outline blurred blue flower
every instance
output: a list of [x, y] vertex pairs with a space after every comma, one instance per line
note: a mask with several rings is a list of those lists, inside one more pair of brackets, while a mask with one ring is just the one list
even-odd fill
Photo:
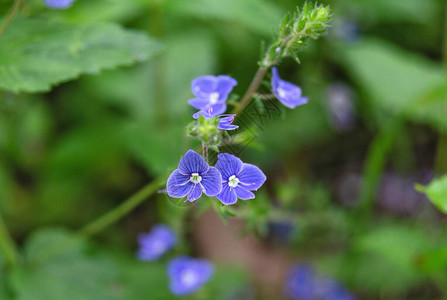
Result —
[[169, 177], [167, 181], [167, 192], [170, 197], [181, 198], [188, 196], [185, 202], [188, 201], [192, 202], [201, 197], [202, 192], [209, 196], [215, 196], [221, 192], [222, 188], [221, 184], [222, 178], [220, 172], [215, 168], [209, 166], [203, 158], [193, 150], [189, 150], [180, 161], [178, 167]]
[[299, 264], [291, 268], [288, 275], [286, 283], [284, 288], [284, 292], [285, 296], [291, 299], [298, 300], [311, 300], [315, 299], [316, 279], [313, 268], [311, 266], [304, 264]]
[[169, 226], [162, 224], [158, 224], [153, 226], [150, 232], [141, 234], [138, 237], [139, 248], [136, 255], [139, 260], [146, 261], [152, 261], [157, 260], [168, 251], [174, 247], [177, 242], [177, 238], [176, 234]]
[[286, 297], [296, 300], [355, 300], [356, 298], [340, 284], [333, 279], [325, 278], [321, 278], [316, 275], [313, 268], [309, 265], [305, 264], [299, 264], [292, 267], [288, 275], [284, 288], [284, 293]]
[[[239, 126], [230, 124], [234, 121], [236, 115], [234, 114], [222, 114], [217, 116], [215, 116], [219, 118], [218, 129], [225, 130], [234, 130], [238, 128], [239, 128]], [[209, 111], [199, 111], [193, 115], [193, 118], [197, 119], [201, 114], [206, 119], [210, 119], [214, 117]]]
[[232, 91], [233, 87], [237, 85], [237, 81], [231, 77], [223, 75], [218, 76], [204, 75], [206, 76], [201, 76], [193, 80], [191, 84], [192, 91], [196, 98], [188, 100], [188, 103], [195, 108], [202, 111], [209, 112], [214, 117], [224, 113], [226, 109], [226, 101], [230, 92]]
[[329, 31], [329, 38], [333, 37], [336, 39], [345, 43], [353, 43], [359, 40], [361, 35], [358, 28], [357, 23], [354, 22], [348, 19], [342, 18], [338, 18], [334, 20], [332, 28]]
[[270, 236], [274, 238], [275, 240], [279, 242], [286, 243], [290, 241], [293, 236], [297, 231], [298, 225], [289, 221], [273, 221], [268, 223], [268, 228]]
[[191, 294], [201, 288], [204, 284], [210, 280], [214, 272], [214, 266], [209, 262], [202, 259], [195, 259], [185, 256], [180, 256], [171, 260], [168, 265], [168, 275], [170, 279], [170, 289], [173, 294], [180, 296]]
[[353, 101], [353, 93], [350, 87], [345, 84], [341, 83], [334, 83], [329, 85], [326, 92], [329, 115], [333, 127], [339, 131], [346, 131], [351, 129], [354, 125], [355, 121], [355, 117]]
[[289, 82], [285, 81], [280, 78], [276, 67], [272, 67], [272, 80], [271, 78], [272, 91], [281, 103], [287, 107], [292, 109], [296, 107], [308, 103], [308, 97], [302, 97], [302, 93], [301, 89], [297, 86]]
[[70, 7], [75, 0], [45, 0], [45, 4], [48, 8], [55, 9], [65, 9]]
[[250, 191], [255, 191], [261, 187], [266, 180], [266, 177], [262, 171], [257, 167], [250, 164], [244, 163], [238, 158], [232, 155], [225, 153], [218, 155], [218, 161], [215, 166], [220, 172], [222, 176], [222, 192], [216, 196], [223, 204], [228, 205], [236, 203], [238, 198], [246, 200], [255, 198], [255, 195]]

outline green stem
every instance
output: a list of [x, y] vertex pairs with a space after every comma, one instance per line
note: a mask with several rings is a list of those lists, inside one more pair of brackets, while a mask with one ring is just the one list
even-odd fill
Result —
[[58, 243], [51, 245], [35, 256], [32, 262], [35, 263], [41, 263], [49, 259], [62, 253], [73, 246], [80, 239], [90, 237], [100, 232], [111, 225], [115, 223], [132, 211], [137, 206], [156, 192], [165, 181], [163, 180], [166, 176], [161, 176], [160, 178], [156, 179], [142, 188], [130, 197], [128, 198], [121, 204], [94, 221], [88, 224], [75, 233], [73, 236]]
[[17, 266], [19, 259], [18, 253], [17, 252], [16, 247], [8, 231], [1, 215], [0, 216], [0, 249], [6, 261], [11, 268]]
[[384, 125], [373, 141], [368, 151], [363, 174], [363, 178], [364, 182], [360, 193], [358, 210], [363, 214], [370, 212], [373, 205], [380, 179], [386, 164], [388, 154], [391, 150], [396, 136], [404, 123], [403, 119], [398, 116], [388, 124]]
[[207, 147], [206, 143], [202, 142], [202, 152], [203, 156], [207, 163], [208, 161], [209, 163], [208, 154], [208, 145]]
[[22, 0], [15, 0], [12, 7], [10, 11], [6, 17], [5, 21], [3, 23], [0, 28], [0, 35], [2, 35], [12, 20], [14, 16], [18, 10], [21, 4]]
[[268, 67], [263, 66], [259, 67], [250, 85], [243, 97], [239, 105], [235, 107], [235, 108], [232, 113], [237, 115], [238, 114], [248, 105], [253, 95], [259, 87], [261, 83], [263, 78], [269, 67]]

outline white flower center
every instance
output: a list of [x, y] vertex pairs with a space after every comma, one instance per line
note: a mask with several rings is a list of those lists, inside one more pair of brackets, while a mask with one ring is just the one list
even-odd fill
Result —
[[282, 98], [284, 98], [287, 94], [287, 92], [281, 88], [278, 88], [277, 91], [278, 95]]
[[182, 272], [181, 277], [181, 281], [184, 286], [190, 286], [194, 285], [197, 281], [197, 274], [194, 272], [190, 270], [186, 270]]
[[216, 104], [218, 101], [219, 97], [219, 93], [218, 92], [215, 92], [211, 93], [209, 97], [210, 103], [212, 105]]
[[233, 175], [229, 178], [228, 182], [228, 186], [231, 187], [237, 187], [240, 181], [239, 180], [235, 175]]
[[198, 174], [200, 173], [192, 173], [190, 177], [190, 181], [194, 183], [195, 184], [200, 183], [202, 181], [202, 177]]

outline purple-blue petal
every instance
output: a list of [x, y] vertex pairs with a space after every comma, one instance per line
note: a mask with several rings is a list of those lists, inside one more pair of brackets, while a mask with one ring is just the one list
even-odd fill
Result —
[[187, 152], [182, 158], [179, 163], [178, 168], [178, 169], [182, 174], [186, 175], [190, 175], [193, 173], [197, 173], [202, 174], [208, 171], [209, 167], [204, 158], [192, 150], [188, 150]]
[[171, 197], [178, 198], [182, 198], [186, 196], [190, 191], [192, 187], [193, 183], [189, 181], [191, 176], [187, 175], [181, 174], [179, 170], [177, 168], [169, 177], [167, 181], [167, 187], [166, 185], [167, 194]]
[[295, 265], [289, 272], [286, 283], [284, 287], [284, 293], [287, 298], [301, 300], [310, 300], [315, 299], [316, 293], [316, 283], [317, 279], [314, 272], [313, 268], [307, 265]]
[[207, 172], [202, 175], [202, 179], [201, 183], [204, 189], [204, 193], [208, 196], [213, 197], [211, 196], [215, 196], [221, 192], [222, 188], [222, 178], [220, 172], [214, 167], [209, 167], [209, 168], [208, 172]]
[[170, 283], [169, 287], [172, 293], [179, 296], [182, 296], [190, 294], [201, 288], [204, 284], [210, 280], [214, 272], [214, 266], [209, 262], [202, 259], [195, 259], [185, 256], [180, 256], [171, 260], [168, 265], [167, 272], [170, 279]]
[[188, 103], [193, 107], [197, 109], [202, 110], [206, 109], [209, 107], [209, 103], [208, 99], [200, 98], [194, 98], [189, 100], [188, 99]]
[[221, 193], [216, 196], [224, 205], [231, 205], [237, 202], [237, 197], [234, 188], [230, 188], [227, 183], [225, 183], [222, 185], [222, 189]]
[[70, 7], [75, 0], [45, 0], [45, 4], [48, 8], [55, 9], [65, 9]]
[[152, 227], [151, 231], [148, 233], [140, 234], [138, 237], [139, 248], [136, 255], [139, 260], [146, 261], [151, 261], [159, 259], [160, 257], [175, 246], [177, 242], [177, 237], [175, 232], [169, 227], [163, 224], [159, 224]]
[[220, 119], [218, 126], [218, 129], [225, 130], [233, 130], [238, 128], [239, 126], [230, 124], [234, 121], [234, 116], [236, 115], [232, 115], [232, 116], [225, 117]]
[[215, 91], [217, 87], [217, 80], [215, 76], [208, 75], [204, 75], [196, 78], [191, 82], [191, 88], [194, 95], [199, 98], [208, 99], [209, 95]]
[[218, 154], [218, 161], [215, 166], [220, 172], [222, 176], [222, 180], [224, 181], [228, 181], [228, 178], [232, 176], [232, 175], [236, 175], [240, 173], [242, 169], [242, 164], [243, 164], [241, 160], [235, 156], [227, 153], [220, 153], [222, 154]]
[[221, 104], [216, 104], [206, 108], [192, 115], [194, 116], [191, 116], [195, 119], [196, 119], [200, 116], [198, 115], [202, 115], [207, 118], [213, 118], [226, 112], [227, 107], [226, 103], [219, 103]]
[[239, 185], [240, 186], [238, 186], [234, 188], [236, 195], [239, 199], [245, 200], [254, 199], [255, 197], [255, 196], [252, 192], [245, 189]]
[[272, 88], [274, 91], [277, 90], [277, 89], [279, 85], [279, 81], [282, 79], [279, 76], [279, 75], [278, 71], [276, 67], [272, 67], [272, 78], [271, 82]]
[[276, 67], [272, 67], [272, 78], [271, 82], [272, 86], [272, 91], [281, 103], [287, 107], [292, 108], [308, 103], [308, 97], [302, 97], [302, 93], [301, 89], [297, 86], [280, 78]]
[[259, 189], [263, 184], [266, 180], [266, 176], [265, 175], [258, 167], [251, 164], [244, 163], [241, 171], [237, 176], [240, 181], [240, 185], [245, 189], [253, 191]]
[[228, 76], [224, 75], [221, 75], [217, 77], [217, 85], [216, 90], [219, 94], [219, 101], [226, 101], [230, 92], [232, 91], [233, 87], [237, 85], [237, 81], [234, 79]]
[[189, 192], [186, 200], [192, 202], [200, 198], [202, 194], [202, 186], [201, 188], [200, 184], [194, 184], [193, 188]]

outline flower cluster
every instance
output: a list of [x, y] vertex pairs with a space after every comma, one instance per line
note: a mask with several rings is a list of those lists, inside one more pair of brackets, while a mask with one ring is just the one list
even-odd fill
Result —
[[287, 281], [284, 287], [284, 293], [287, 298], [297, 300], [355, 300], [354, 296], [340, 284], [332, 279], [320, 277], [316, 275], [314, 270], [311, 266], [303, 264], [295, 266], [290, 270]]
[[187, 196], [186, 201], [192, 202], [200, 198], [203, 193], [208, 196], [216, 196], [223, 204], [227, 205], [236, 203], [238, 198], [244, 200], [252, 199], [256, 196], [251, 192], [260, 188], [266, 180], [264, 173], [257, 167], [253, 165], [244, 163], [238, 158], [232, 155], [226, 153], [218, 155], [218, 161], [215, 167], [209, 166], [203, 158], [193, 150], [189, 150], [180, 161], [178, 167], [169, 177], [167, 181], [167, 192], [169, 196], [176, 198], [182, 198]]
[[[202, 259], [196, 259], [186, 256], [178, 256], [170, 260], [167, 267], [167, 274], [170, 280], [169, 290], [174, 294], [180, 296], [191, 294], [199, 289], [210, 280], [214, 272], [214, 268], [212, 264], [206, 260]], [[169, 226], [162, 224], [154, 225], [149, 233], [140, 234], [138, 237], [139, 248], [136, 255], [139, 260], [146, 261], [153, 261], [159, 259], [170, 250], [176, 246], [177, 242], [177, 237], [175, 232]]]
[[65, 9], [70, 7], [75, 0], [45, 0], [45, 4], [48, 8], [55, 9]]

